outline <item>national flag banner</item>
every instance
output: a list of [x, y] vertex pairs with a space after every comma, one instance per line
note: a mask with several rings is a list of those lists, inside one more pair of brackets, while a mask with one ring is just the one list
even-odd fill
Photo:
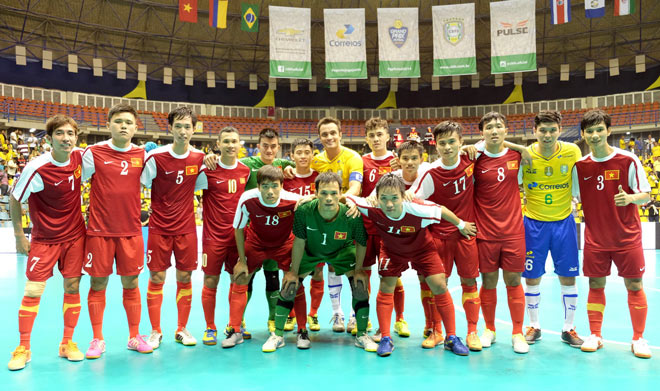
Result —
[[141, 167], [143, 166], [142, 161], [142, 159], [138, 158], [131, 158], [131, 163], [132, 167]]
[[437, 6], [432, 6], [433, 36], [433, 76], [445, 76], [477, 74], [475, 36], [475, 6], [473, 2], [468, 4], [461, 4]]
[[347, 232], [343, 232], [335, 231], [334, 234], [334, 240], [346, 240], [347, 238]]
[[293, 213], [289, 210], [285, 211], [278, 212], [278, 215], [280, 218], [284, 218], [289, 216]]
[[192, 166], [186, 166], [185, 169], [185, 174], [188, 175], [197, 175], [198, 173], [198, 166], [194, 165]]
[[536, 39], [535, 2], [530, 0], [510, 0], [508, 1], [490, 2], [491, 28], [491, 74], [535, 71], [537, 66], [536, 59]]
[[365, 11], [362, 7], [354, 9], [325, 9], [324, 14], [326, 79], [367, 79], [365, 24]]
[[198, 11], [197, 4], [197, 0], [179, 0], [179, 21], [184, 22], [197, 23]]
[[259, 28], [259, 5], [255, 4], [241, 3], [241, 30], [249, 32], [258, 32]]
[[562, 24], [570, 22], [571, 18], [571, 5], [570, 0], [551, 0], [551, 20], [553, 25]]
[[219, 28], [223, 29], [227, 27], [227, 16], [228, 0], [209, 0], [209, 23], [211, 27]]
[[514, 160], [515, 161], [507, 161], [507, 168], [510, 170], [517, 170], [519, 169], [519, 165], [518, 161]]
[[311, 79], [311, 10], [307, 8], [269, 6], [270, 65], [270, 77], [277, 78]]
[[605, 180], [619, 180], [619, 170], [605, 170]]
[[379, 64], [379, 78], [420, 78], [419, 35], [418, 8], [377, 8], [378, 34]]
[[401, 226], [401, 232], [404, 233], [414, 233], [415, 231], [415, 227], [413, 226]]
[[634, 14], [636, 11], [636, 0], [614, 0], [614, 16], [621, 16]]
[[604, 17], [605, 13], [605, 0], [585, 0], [584, 5], [585, 3], [585, 12], [587, 18], [599, 18]]
[[474, 164], [470, 164], [464, 171], [468, 177], [472, 176], [474, 171]]

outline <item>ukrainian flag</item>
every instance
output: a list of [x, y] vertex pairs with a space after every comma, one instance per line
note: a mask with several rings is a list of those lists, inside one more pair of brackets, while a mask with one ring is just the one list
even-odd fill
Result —
[[220, 28], [226, 28], [228, 0], [209, 0], [209, 23], [211, 27]]

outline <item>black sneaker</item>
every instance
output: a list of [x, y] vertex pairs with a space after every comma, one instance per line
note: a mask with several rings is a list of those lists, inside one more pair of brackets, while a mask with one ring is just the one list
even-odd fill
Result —
[[581, 346], [584, 342], [578, 335], [574, 329], [573, 329], [569, 331], [563, 331], [561, 335], [561, 338], [562, 342], [569, 344], [571, 347], [580, 348]]
[[297, 340], [297, 348], [302, 349], [309, 349], [311, 345], [311, 343], [309, 339], [308, 332], [305, 328], [304, 330], [300, 330], [298, 333]]
[[526, 333], [525, 335], [525, 339], [528, 344], [533, 344], [537, 341], [538, 341], [542, 340], [541, 329], [536, 328], [532, 327], [527, 327]]

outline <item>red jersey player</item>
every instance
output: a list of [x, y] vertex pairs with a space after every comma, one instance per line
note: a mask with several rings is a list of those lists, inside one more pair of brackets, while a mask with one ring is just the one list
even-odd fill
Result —
[[389, 356], [394, 348], [390, 333], [390, 327], [393, 305], [393, 294], [397, 280], [410, 263], [426, 280], [435, 296], [436, 306], [443, 316], [447, 334], [445, 349], [450, 350], [459, 355], [467, 355], [469, 351], [455, 334], [454, 308], [451, 296], [447, 290], [444, 266], [436, 251], [427, 251], [435, 248], [432, 237], [425, 227], [446, 220], [458, 227], [464, 236], [475, 235], [476, 231], [474, 223], [462, 221], [446, 208], [432, 203], [403, 202], [406, 187], [401, 178], [390, 174], [382, 177], [376, 187], [378, 207], [371, 207], [364, 198], [347, 197], [357, 205], [359, 210], [373, 221], [379, 235], [383, 240], [379, 257], [380, 286], [377, 299], [377, 310], [380, 328], [382, 335], [377, 352], [381, 356]]
[[[79, 317], [80, 309], [79, 285], [83, 263], [85, 238], [85, 225], [81, 209], [82, 150], [75, 148], [79, 126], [72, 118], [57, 114], [46, 122], [47, 138], [52, 148], [51, 152], [38, 157], [27, 164], [16, 184], [10, 198], [11, 217], [15, 235], [17, 253], [27, 255], [25, 292], [18, 313], [20, 344], [14, 351], [8, 364], [10, 370], [22, 370], [31, 359], [30, 336], [47, 280], [53, 275], [53, 268], [56, 264], [63, 277], [64, 293], [63, 313], [64, 319], [64, 333], [58, 355], [72, 361], [81, 361], [85, 357], [72, 340], [73, 333]], [[30, 244], [22, 231], [22, 205], [28, 201], [30, 217], [33, 223], [32, 240]]]
[[202, 340], [205, 345], [215, 345], [217, 341], [217, 328], [215, 324], [215, 312], [217, 289], [223, 264], [227, 272], [232, 275], [234, 266], [238, 257], [232, 224], [238, 202], [245, 189], [250, 173], [250, 168], [236, 159], [240, 146], [240, 139], [238, 131], [232, 127], [225, 127], [219, 132], [217, 145], [221, 153], [217, 168], [213, 170], [205, 170], [205, 175], [200, 176], [200, 186], [204, 189], [203, 198], [202, 268], [204, 275], [204, 285], [201, 295], [206, 324], [206, 328]]
[[202, 173], [204, 154], [189, 145], [197, 120], [195, 113], [187, 107], [179, 107], [168, 114], [169, 129], [173, 136], [173, 143], [153, 150], [147, 156], [141, 179], [143, 186], [151, 188], [152, 212], [150, 218], [147, 248], [147, 264], [151, 273], [147, 296], [147, 301], [152, 330], [147, 342], [155, 349], [159, 347], [162, 336], [160, 324], [160, 315], [163, 295], [162, 291], [167, 269], [171, 266], [171, 256], [174, 252], [175, 260], [177, 287], [176, 299], [178, 314], [178, 325], [174, 340], [187, 346], [196, 345], [196, 340], [185, 328], [190, 313], [192, 293], [191, 274], [197, 267], [197, 240], [193, 199], [199, 177]]
[[130, 143], [131, 139], [137, 129], [137, 113], [133, 107], [125, 104], [112, 106], [108, 114], [107, 127], [111, 134], [111, 139], [89, 147], [83, 153], [83, 180], [90, 180], [91, 185], [89, 205], [89, 218], [84, 269], [91, 277], [88, 298], [88, 310], [93, 331], [93, 338], [85, 358], [92, 359], [99, 358], [106, 349], [102, 331], [106, 288], [116, 258], [117, 272], [121, 277], [123, 289], [123, 300], [129, 325], [129, 338], [128, 349], [144, 353], [151, 353], [152, 349], [143, 339], [139, 332], [141, 305], [138, 277], [144, 266], [144, 247], [140, 220], [141, 206], [140, 195], [141, 187], [140, 180], [145, 158], [145, 150]]
[[651, 358], [651, 352], [647, 341], [643, 337], [648, 308], [642, 282], [645, 267], [640, 220], [637, 206], [648, 202], [651, 189], [640, 161], [633, 153], [612, 147], [608, 144], [607, 139], [611, 132], [611, 117], [600, 109], [586, 112], [581, 122], [581, 133], [592, 152], [577, 161], [573, 169], [573, 195], [581, 198], [585, 221], [585, 236], [583, 272], [589, 279], [589, 291], [587, 308], [591, 334], [580, 347], [582, 351], [593, 352], [603, 347], [601, 329], [605, 304], [605, 292], [606, 278], [610, 273], [611, 265], [615, 264], [628, 292], [628, 305], [633, 327], [632, 351], [636, 357]]
[[[519, 153], [504, 147], [503, 143], [507, 133], [506, 116], [496, 112], [489, 112], [480, 119], [479, 127], [484, 138], [485, 151], [477, 158], [474, 168], [475, 190], [475, 213], [478, 230], [477, 241], [479, 264], [483, 283], [480, 293], [482, 311], [486, 325], [486, 329], [480, 339], [483, 347], [489, 347], [495, 340], [495, 312], [497, 300], [497, 285], [500, 267], [503, 271], [503, 278], [507, 288], [507, 296], [513, 327], [512, 345], [515, 353], [528, 353], [529, 347], [522, 333], [525, 307], [524, 292], [520, 282], [525, 260], [525, 239], [518, 182], [521, 157]], [[461, 190], [463, 185], [457, 182]]]

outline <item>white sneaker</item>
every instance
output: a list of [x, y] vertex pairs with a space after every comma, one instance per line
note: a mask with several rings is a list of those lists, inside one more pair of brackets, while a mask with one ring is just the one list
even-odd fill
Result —
[[332, 317], [330, 321], [330, 324], [332, 324], [332, 328], [333, 332], [344, 332], [345, 330], [344, 322], [344, 318], [343, 314], [337, 313], [335, 313]]
[[297, 339], [297, 348], [300, 349], [309, 349], [311, 345], [311, 343], [309, 339], [308, 332], [307, 330], [302, 330], [298, 332]]
[[244, 340], [241, 332], [235, 332], [233, 328], [231, 328], [226, 332], [228, 333], [227, 337], [223, 340], [221, 342], [221, 346], [224, 348], [230, 348], [242, 343], [243, 343]]
[[152, 330], [147, 340], [147, 344], [149, 344], [154, 350], [158, 348], [160, 345], [161, 340], [162, 342], [162, 333], [159, 332], [155, 330]]
[[648, 359], [651, 358], [651, 351], [647, 341], [642, 338], [632, 341], [631, 349], [636, 357]]
[[379, 343], [382, 338], [382, 333], [379, 328], [378, 328], [375, 333], [372, 337], [372, 339], [373, 341]]
[[483, 348], [487, 348], [491, 346], [492, 344], [496, 342], [496, 336], [495, 332], [490, 330], [486, 328], [484, 332], [480, 337], [480, 339]]
[[512, 344], [514, 352], [521, 354], [525, 354], [529, 352], [529, 345], [526, 340], [524, 336], [521, 334], [516, 334], [512, 336]]
[[281, 347], [285, 346], [284, 338], [280, 336], [274, 335], [276, 334], [271, 334], [268, 339], [262, 346], [262, 351], [265, 352], [273, 352], [277, 349]]
[[369, 335], [365, 333], [365, 334], [356, 337], [355, 340], [355, 346], [359, 348], [361, 348], [368, 352], [376, 352], [378, 348], [378, 344], [374, 342], [370, 336]]
[[602, 338], [597, 336], [593, 334], [590, 335], [590, 336], [585, 339], [583, 344], [581, 346], [581, 350], [584, 352], [594, 352], [603, 347], [603, 345]]
[[176, 342], [178, 342], [184, 345], [185, 346], [192, 346], [196, 345], [196, 340], [190, 333], [187, 329], [183, 328], [183, 329], [177, 332], [176, 331], [175, 338]]
[[356, 318], [353, 314], [353, 316], [351, 316], [346, 327], [346, 332], [349, 333], [353, 333], [353, 330], [356, 329]]

